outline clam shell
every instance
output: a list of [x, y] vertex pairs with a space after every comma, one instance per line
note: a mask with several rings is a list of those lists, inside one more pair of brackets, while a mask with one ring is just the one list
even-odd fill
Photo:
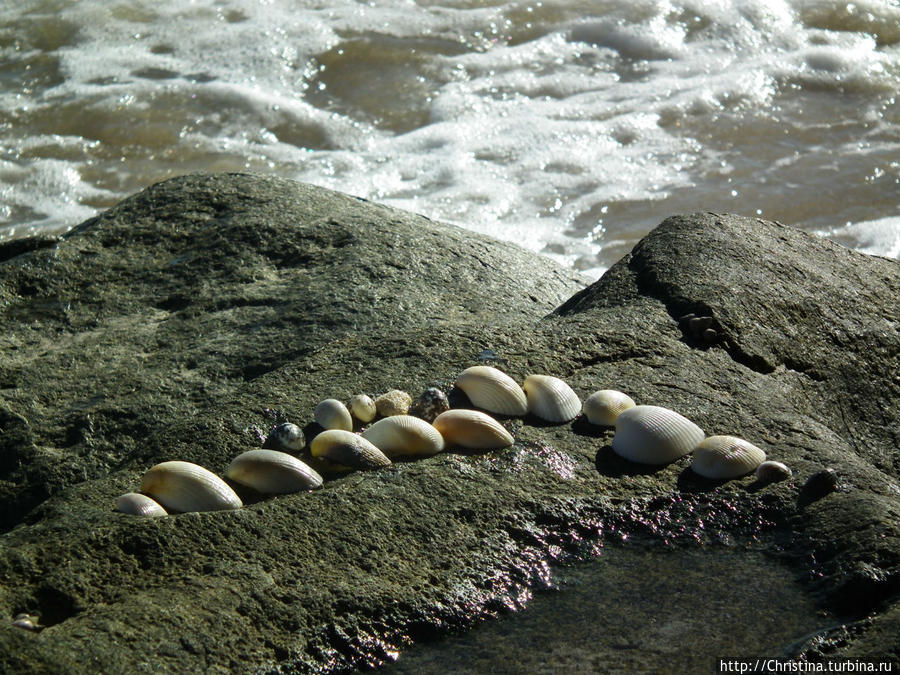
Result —
[[391, 461], [376, 445], [361, 436], [345, 430], [328, 430], [319, 434], [313, 439], [310, 449], [312, 456], [318, 458], [324, 458], [341, 465], [361, 469], [376, 469], [391, 465]]
[[375, 404], [377, 412], [381, 417], [387, 417], [408, 414], [412, 402], [412, 398], [407, 392], [400, 390], [391, 390], [375, 399]]
[[375, 403], [372, 398], [364, 394], [360, 394], [352, 397], [349, 402], [349, 409], [353, 417], [364, 424], [372, 421], [377, 416], [377, 409]]
[[168, 515], [166, 511], [158, 502], [147, 496], [139, 493], [131, 492], [124, 494], [117, 498], [116, 505], [116, 510], [127, 514], [148, 517], [155, 517]]
[[342, 402], [336, 399], [330, 398], [322, 401], [316, 406], [314, 413], [314, 418], [317, 424], [326, 430], [333, 429], [352, 431], [353, 425], [352, 418], [348, 409]]
[[408, 415], [398, 415], [385, 418], [371, 425], [361, 436], [376, 446], [390, 458], [413, 455], [418, 456], [426, 456], [433, 455], [443, 450], [444, 440], [441, 434], [435, 427], [421, 419]]
[[268, 494], [284, 494], [314, 489], [322, 486], [324, 480], [317, 472], [296, 457], [280, 451], [264, 449], [255, 449], [244, 452], [233, 459], [226, 470], [226, 476], [236, 482], [252, 488], [261, 493]]
[[756, 468], [756, 477], [758, 481], [765, 483], [770, 483], [784, 480], [792, 476], [792, 472], [790, 468], [781, 462], [770, 460], [765, 460]]
[[435, 418], [433, 425], [443, 437], [446, 444], [459, 446], [472, 449], [496, 449], [508, 447], [514, 443], [513, 436], [498, 422], [488, 415], [479, 411], [462, 409], [454, 409], [442, 413]]
[[457, 378], [456, 386], [465, 392], [472, 404], [477, 407], [492, 413], [513, 416], [522, 416], [528, 412], [528, 403], [524, 391], [511, 377], [496, 368], [489, 366], [474, 366], [464, 370]]
[[242, 502], [235, 492], [220, 478], [208, 470], [198, 465], [183, 461], [167, 461], [154, 466], [143, 475], [141, 486], [141, 491], [149, 494], [162, 504], [168, 511], [188, 512], [236, 509], [242, 507]]
[[646, 405], [639, 405], [623, 411], [615, 421], [616, 432], [612, 442], [612, 449], [623, 458], [639, 463], [655, 465], [666, 464], [692, 451], [703, 439], [705, 435], [702, 429], [688, 419], [674, 411], [663, 407]]
[[522, 387], [526, 395], [529, 412], [546, 421], [556, 423], [562, 423], [572, 420], [581, 412], [582, 404], [576, 393], [562, 380], [553, 376], [541, 375], [529, 375], [525, 380]]
[[761, 449], [745, 440], [737, 437], [724, 435], [719, 435], [706, 438], [695, 447], [691, 467], [696, 473], [707, 478], [719, 480], [739, 477], [754, 471], [765, 459], [765, 452]]
[[616, 418], [625, 410], [636, 405], [632, 398], [622, 392], [608, 389], [594, 392], [584, 402], [582, 410], [588, 420], [591, 424], [605, 426], [614, 426]]
[[297, 452], [305, 447], [305, 438], [302, 430], [298, 425], [291, 423], [283, 423], [276, 426], [270, 433], [262, 447], [289, 452]]

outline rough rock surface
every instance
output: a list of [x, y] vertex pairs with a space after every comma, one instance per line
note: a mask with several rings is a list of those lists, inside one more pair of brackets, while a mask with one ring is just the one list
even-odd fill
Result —
[[[900, 532], [900, 264], [856, 253], [774, 222], [701, 213], [667, 220], [597, 282], [587, 288], [573, 275], [526, 251], [413, 215], [289, 181], [242, 175], [190, 176], [153, 186], [55, 241], [0, 246], [0, 503], [0, 670], [7, 672], [301, 672], [339, 670], [382, 663], [409, 643], [442, 635], [520, 605], [530, 587], [545, 582], [547, 563], [584, 557], [603, 545], [639, 538], [653, 548], [712, 547], [760, 551], [779, 559], [841, 624], [796, 648], [800, 655], [870, 655], [898, 660]], [[138, 487], [142, 471], [168, 458], [194, 461], [221, 474], [233, 456], [262, 442], [261, 434], [281, 419], [307, 424], [319, 399], [401, 388], [414, 395], [433, 383], [449, 391], [457, 372], [490, 356], [519, 381], [532, 372], [560, 375], [583, 397], [600, 388], [621, 388], [639, 402], [673, 407], [708, 432], [743, 436], [794, 469], [793, 479], [763, 488], [748, 477], [718, 484], [693, 476], [687, 457], [659, 469], [629, 464], [611, 452], [612, 431], [577, 421], [554, 427], [530, 418], [505, 421], [518, 440], [512, 448], [483, 454], [454, 452], [330, 480], [316, 492], [268, 498], [238, 489], [247, 506], [240, 510], [143, 519], [113, 512], [116, 496]], [[837, 492], [802, 490], [805, 480], [827, 466], [839, 474]], [[11, 626], [20, 611], [39, 616], [38, 632]]]

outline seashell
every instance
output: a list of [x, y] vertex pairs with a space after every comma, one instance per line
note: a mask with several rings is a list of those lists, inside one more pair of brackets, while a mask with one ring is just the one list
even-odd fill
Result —
[[372, 398], [364, 394], [360, 394], [352, 397], [349, 402], [349, 408], [351, 415], [364, 424], [371, 422], [377, 416], [377, 409], [375, 403]]
[[620, 391], [612, 390], [599, 390], [590, 395], [584, 402], [582, 409], [586, 417], [591, 424], [605, 426], [614, 426], [616, 419], [620, 413], [627, 409], [635, 406], [633, 399]]
[[616, 432], [612, 442], [612, 449], [623, 458], [639, 463], [656, 465], [668, 463], [692, 451], [704, 438], [705, 434], [696, 424], [674, 411], [663, 407], [646, 405], [639, 405], [623, 411], [616, 420]]
[[432, 423], [437, 416], [450, 409], [450, 405], [446, 393], [435, 387], [429, 387], [423, 391], [419, 398], [410, 410], [410, 414]]
[[39, 624], [38, 623], [38, 618], [25, 613], [19, 613], [14, 618], [12, 625], [15, 627], [32, 631], [37, 630]]
[[514, 443], [513, 436], [496, 420], [483, 412], [464, 409], [457, 409], [444, 412], [435, 418], [433, 425], [443, 437], [446, 444], [459, 446], [472, 449], [496, 449], [508, 447]]
[[262, 447], [289, 452], [297, 452], [301, 450], [305, 447], [305, 438], [302, 430], [298, 425], [291, 423], [283, 423], [276, 426], [270, 433]]
[[443, 450], [444, 444], [443, 436], [435, 427], [421, 419], [408, 415], [398, 415], [385, 418], [375, 423], [363, 432], [362, 437], [371, 442], [389, 457], [405, 456], [409, 455], [424, 456], [433, 455]]
[[167, 515], [166, 510], [157, 502], [148, 496], [134, 492], [130, 492], [117, 497], [116, 508], [120, 512], [132, 515], [151, 517], [163, 516]]
[[562, 380], [553, 376], [541, 375], [529, 375], [525, 380], [522, 387], [526, 394], [529, 412], [546, 421], [556, 423], [562, 423], [572, 420], [581, 412], [582, 404], [576, 393]]
[[805, 505], [822, 498], [833, 492], [837, 491], [839, 487], [839, 478], [837, 472], [831, 468], [827, 468], [817, 472], [810, 477], [801, 488], [798, 497], [799, 502]]
[[761, 449], [745, 440], [733, 436], [717, 435], [706, 438], [695, 447], [691, 467], [696, 473], [707, 478], [719, 480], [739, 477], [754, 471], [765, 459], [765, 452]]
[[783, 463], [771, 460], [765, 460], [756, 468], [756, 479], [763, 483], [770, 483], [784, 480], [792, 476], [792, 470]]
[[502, 415], [517, 416], [525, 415], [528, 411], [528, 405], [525, 393], [519, 385], [509, 376], [496, 368], [489, 366], [474, 366], [464, 370], [457, 378], [456, 386], [464, 391], [473, 405], [489, 412]]
[[314, 413], [314, 418], [317, 424], [326, 430], [333, 429], [352, 431], [353, 427], [352, 418], [348, 409], [342, 402], [336, 399], [330, 398], [322, 401], [316, 406]]
[[183, 461], [167, 461], [154, 466], [143, 475], [141, 486], [141, 491], [149, 494], [162, 504], [168, 511], [190, 512], [235, 509], [242, 507], [242, 502], [235, 492], [220, 478], [208, 470], [198, 465]]
[[314, 489], [322, 486], [324, 480], [316, 471], [297, 458], [284, 452], [266, 449], [255, 449], [244, 452], [233, 459], [226, 470], [225, 475], [232, 480], [264, 494], [284, 494]]
[[382, 468], [391, 464], [391, 460], [375, 445], [361, 436], [344, 430], [328, 430], [321, 433], [314, 438], [310, 448], [312, 456], [318, 458], [324, 458], [341, 465], [365, 470]]
[[375, 400], [376, 409], [379, 415], [383, 417], [387, 417], [408, 414], [412, 402], [412, 398], [407, 392], [399, 390], [392, 390], [380, 396]]

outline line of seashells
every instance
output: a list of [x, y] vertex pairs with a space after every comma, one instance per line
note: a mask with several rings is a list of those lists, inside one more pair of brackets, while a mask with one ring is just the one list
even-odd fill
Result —
[[[693, 452], [692, 470], [708, 479], [723, 480], [743, 476], [755, 470], [758, 481], [766, 483], [790, 478], [791, 470], [780, 462], [766, 461], [765, 451], [741, 438], [724, 435], [707, 436], [699, 426], [673, 410], [653, 405], [638, 405], [626, 394], [613, 390], [596, 391], [583, 402], [565, 381], [549, 375], [528, 375], [521, 386], [498, 368], [483, 365], [466, 368], [457, 378], [456, 385], [479, 410], [451, 408], [446, 395], [438, 388], [427, 388], [414, 406], [408, 393], [395, 389], [374, 400], [365, 394], [352, 397], [347, 405], [333, 397], [322, 401], [315, 407], [314, 420], [323, 430], [315, 436], [307, 449], [303, 430], [292, 422], [276, 425], [260, 449], [249, 450], [235, 457], [224, 472], [228, 479], [263, 494], [284, 494], [320, 488], [326, 475], [353, 470], [373, 470], [389, 466], [395, 458], [431, 456], [453, 446], [485, 450], [507, 448], [515, 442], [510, 432], [487, 412], [512, 418], [531, 414], [550, 423], [567, 423], [583, 413], [590, 424], [616, 427], [611, 449], [626, 460], [649, 465], [664, 465]], [[161, 516], [173, 512], [209, 511], [241, 508], [243, 502], [226, 481], [199, 465], [183, 461], [166, 461], [154, 466], [143, 475], [139, 492], [130, 492], [117, 498], [117, 511], [142, 516]], [[362, 431], [354, 433], [354, 419]]]

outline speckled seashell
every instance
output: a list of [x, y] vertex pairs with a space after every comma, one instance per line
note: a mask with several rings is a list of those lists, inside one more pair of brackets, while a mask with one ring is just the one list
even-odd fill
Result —
[[288, 452], [298, 452], [305, 447], [305, 437], [303, 431], [298, 425], [286, 422], [278, 425], [272, 430], [263, 445], [263, 447]]
[[762, 483], [769, 483], [781, 481], [791, 477], [792, 473], [790, 468], [781, 462], [770, 460], [765, 460], [756, 468], [756, 479]]
[[285, 494], [314, 489], [322, 486], [322, 477], [313, 469], [296, 457], [280, 451], [265, 449], [255, 449], [244, 452], [233, 459], [226, 470], [225, 475], [232, 480], [264, 494]]
[[581, 412], [582, 404], [576, 393], [562, 380], [553, 376], [541, 375], [529, 375], [525, 380], [522, 387], [526, 394], [529, 412], [546, 421], [554, 423], [562, 423], [572, 420]]
[[236, 509], [242, 506], [241, 500], [227, 483], [210, 471], [198, 465], [183, 461], [168, 461], [156, 465], [147, 471], [142, 478], [141, 491], [149, 494], [162, 504], [169, 511], [188, 512]]
[[410, 414], [420, 418], [428, 422], [433, 422], [437, 416], [450, 409], [450, 405], [447, 397], [445, 393], [436, 387], [429, 387], [423, 391], [419, 398], [410, 410]]
[[352, 397], [349, 402], [349, 408], [351, 415], [364, 424], [371, 422], [377, 416], [377, 409], [375, 403], [372, 398], [364, 394], [360, 394]]
[[808, 504], [818, 500], [839, 489], [840, 483], [837, 472], [831, 468], [827, 468], [814, 473], [804, 484], [801, 488], [798, 497], [801, 504]]
[[345, 405], [337, 399], [330, 398], [322, 401], [316, 406], [314, 413], [314, 418], [317, 424], [326, 430], [333, 429], [352, 431], [353, 425], [351, 414]]
[[383, 417], [388, 417], [408, 414], [412, 402], [412, 398], [407, 392], [400, 390], [391, 390], [376, 398], [375, 403], [378, 414]]
[[691, 468], [699, 475], [716, 480], [724, 480], [745, 475], [755, 470], [765, 459], [765, 451], [743, 439], [732, 436], [722, 435], [707, 437], [694, 448]]
[[458, 376], [456, 384], [467, 396], [473, 405], [489, 412], [502, 415], [515, 416], [525, 415], [528, 411], [528, 404], [525, 393], [522, 389], [510, 376], [496, 368], [489, 366], [473, 366], [466, 369]]
[[705, 434], [696, 424], [674, 411], [663, 407], [646, 405], [639, 405], [626, 410], [619, 415], [615, 423], [616, 431], [612, 443], [612, 449], [619, 455], [631, 461], [644, 464], [659, 465], [669, 463], [690, 452], [703, 440]]
[[435, 427], [421, 419], [408, 415], [398, 415], [385, 418], [371, 425], [362, 435], [365, 439], [370, 441], [390, 458], [401, 456], [426, 456], [433, 455], [443, 450], [444, 442], [442, 435]]
[[116, 510], [127, 514], [148, 517], [155, 517], [168, 515], [166, 511], [158, 502], [147, 496], [139, 493], [131, 492], [124, 494], [117, 498], [116, 506]]
[[603, 426], [614, 426], [617, 418], [624, 410], [634, 407], [635, 403], [633, 399], [622, 392], [614, 390], [599, 390], [590, 395], [584, 402], [582, 409], [587, 419], [591, 424]]
[[341, 465], [366, 470], [382, 468], [391, 464], [391, 460], [373, 443], [359, 435], [343, 430], [328, 430], [319, 434], [313, 439], [310, 450], [313, 457], [322, 458]]
[[433, 425], [442, 435], [447, 445], [455, 445], [471, 449], [496, 449], [508, 447], [513, 444], [514, 438], [501, 424], [487, 414], [479, 411], [463, 409], [454, 409], [442, 413], [435, 418]]

